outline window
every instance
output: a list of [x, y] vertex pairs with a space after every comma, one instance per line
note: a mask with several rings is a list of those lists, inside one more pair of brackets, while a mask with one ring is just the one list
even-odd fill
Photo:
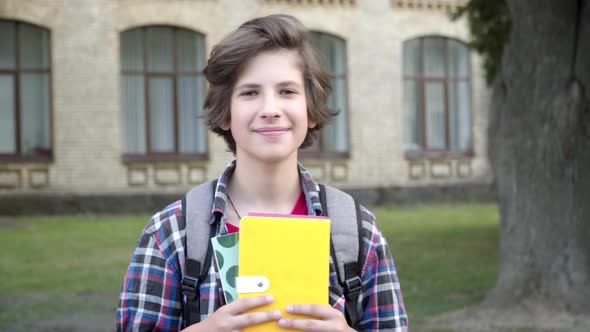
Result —
[[348, 114], [347, 91], [346, 46], [345, 41], [335, 36], [319, 32], [310, 32], [310, 38], [311, 44], [319, 55], [322, 66], [331, 76], [332, 93], [329, 97], [328, 104], [331, 110], [338, 113], [321, 131], [319, 139], [310, 147], [303, 151], [303, 156], [316, 157], [348, 157], [349, 144], [348, 143]]
[[204, 39], [201, 34], [185, 29], [163, 26], [150, 26], [124, 31], [121, 35], [121, 61], [122, 75], [121, 86], [124, 132], [124, 160], [177, 159], [205, 159], [207, 151], [207, 132], [200, 120], [205, 89], [202, 71], [205, 62], [204, 51]]
[[404, 80], [403, 93], [405, 125], [405, 148], [407, 155], [418, 154], [425, 152], [437, 154], [465, 154], [470, 153], [472, 145], [470, 80], [470, 52], [466, 45], [456, 40], [439, 37], [424, 37], [411, 40], [405, 42], [403, 48], [403, 66]]
[[29, 24], [14, 21], [0, 20], [0, 158], [4, 160], [49, 161], [52, 155], [51, 144], [51, 120], [49, 34], [48, 30]]

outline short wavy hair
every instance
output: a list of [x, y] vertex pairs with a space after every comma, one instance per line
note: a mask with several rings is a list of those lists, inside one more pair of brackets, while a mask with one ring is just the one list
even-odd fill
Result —
[[313, 128], [309, 128], [306, 136], [300, 148], [309, 147], [317, 138], [320, 130], [333, 114], [326, 103], [331, 92], [330, 77], [328, 73], [322, 69], [317, 57], [308, 40], [308, 32], [302, 23], [292, 16], [279, 14], [275, 14], [250, 20], [241, 25], [238, 29], [232, 32], [213, 48], [203, 73], [209, 84], [209, 88], [205, 99], [203, 116], [209, 128], [215, 133], [223, 137], [227, 144], [230, 151], [235, 155], [236, 151], [236, 144], [230, 131], [220, 128], [225, 124], [229, 123], [231, 118], [230, 104], [234, 86], [247, 61], [262, 52], [280, 49], [292, 50], [300, 54], [307, 104], [308, 120], [318, 124]]

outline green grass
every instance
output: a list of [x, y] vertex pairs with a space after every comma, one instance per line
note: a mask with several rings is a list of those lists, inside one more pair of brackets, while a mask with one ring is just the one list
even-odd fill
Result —
[[150, 218], [146, 217], [123, 217], [119, 218], [107, 217], [63, 217], [61, 218], [19, 218], [13, 221], [4, 218], [0, 223], [0, 276], [0, 294], [36, 293], [41, 292], [62, 293], [118, 292], [121, 286], [124, 274], [142, 229]]
[[[440, 205], [406, 208], [374, 208], [380, 228], [388, 240], [394, 256], [410, 320], [414, 331], [429, 317], [476, 303], [482, 300], [487, 290], [493, 287], [497, 271], [498, 251], [498, 215], [496, 205], [472, 205], [444, 206]], [[0, 296], [14, 296], [20, 294], [51, 294], [58, 299], [71, 294], [117, 293], [121, 286], [126, 269], [139, 236], [149, 217], [69, 217], [0, 219]], [[30, 306], [25, 303], [13, 303], [5, 313], [13, 317], [31, 310], [50, 313], [56, 301], [36, 300]], [[62, 304], [62, 310], [70, 310], [73, 305]], [[0, 324], [5, 319], [0, 314]]]
[[480, 302], [487, 291], [494, 286], [498, 262], [498, 213], [496, 205], [471, 205], [453, 206], [426, 206], [403, 209], [381, 208], [374, 209], [380, 227], [390, 245], [396, 264], [407, 310], [410, 316], [410, 323], [420, 325], [425, 319], [441, 313], [457, 309]]

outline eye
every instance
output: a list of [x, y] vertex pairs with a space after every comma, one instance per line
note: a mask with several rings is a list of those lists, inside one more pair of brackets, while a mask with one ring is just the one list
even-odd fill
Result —
[[297, 91], [292, 89], [282, 89], [280, 93], [284, 95], [288, 95], [297, 94]]
[[246, 91], [242, 91], [239, 95], [239, 96], [243, 96], [250, 97], [257, 95], [257, 92], [254, 90], [244, 90]]

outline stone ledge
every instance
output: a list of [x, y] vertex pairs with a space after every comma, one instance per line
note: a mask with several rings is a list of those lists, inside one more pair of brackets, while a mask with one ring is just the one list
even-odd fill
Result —
[[389, 204], [398, 205], [412, 205], [426, 203], [461, 203], [484, 202], [497, 202], [495, 187], [490, 183], [464, 183], [466, 184], [446, 185], [430, 185], [406, 187], [387, 187], [363, 189], [350, 189], [344, 190], [357, 199], [361, 204], [369, 206], [377, 206]]
[[463, 6], [468, 2], [464, 0], [390, 0], [393, 8], [407, 9], [430, 10], [446, 11], [451, 10], [455, 10], [459, 7]]
[[316, 5], [323, 6], [356, 6], [358, 0], [264, 0], [264, 3], [269, 4], [274, 4], [281, 5], [279, 4], [296, 5], [305, 5], [312, 6]]
[[[182, 197], [185, 193], [170, 193], [162, 194], [146, 193], [144, 194], [105, 194], [87, 195], [65, 194], [9, 194], [0, 196], [0, 215], [51, 215], [88, 213], [109, 214], [153, 214]], [[394, 187], [382, 188], [350, 189], [344, 190], [354, 197], [362, 204], [370, 206], [390, 204], [399, 205], [408, 205], [424, 203], [452, 203], [475, 202], [496, 202], [496, 194], [492, 184], [461, 184], [450, 186], [434, 185], [415, 187]]]
[[88, 195], [66, 194], [44, 194], [24, 194], [4, 195], [0, 196], [0, 216], [5, 215], [50, 215], [94, 213], [105, 214], [153, 214], [161, 210], [175, 201], [181, 199], [184, 193], [172, 194], [104, 194]]

